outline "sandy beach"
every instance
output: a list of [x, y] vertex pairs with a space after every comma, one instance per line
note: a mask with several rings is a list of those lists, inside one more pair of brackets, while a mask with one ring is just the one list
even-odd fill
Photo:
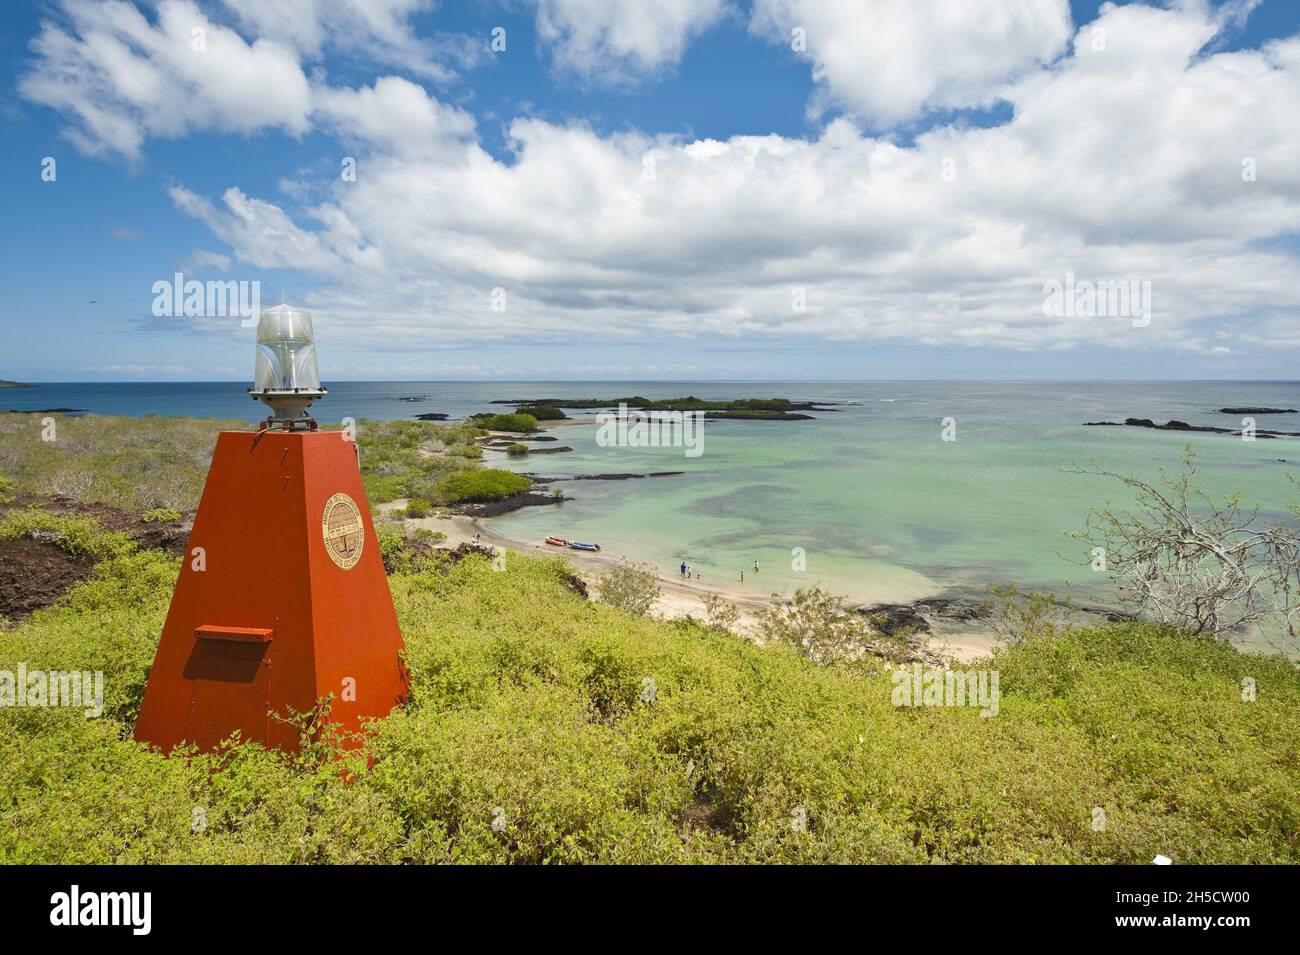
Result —
[[[610, 569], [633, 559], [610, 548], [597, 552], [584, 552], [510, 537], [493, 528], [491, 519], [454, 515], [432, 515], [424, 518], [403, 518], [406, 525], [445, 534], [440, 546], [455, 547], [463, 543], [476, 543], [501, 550], [544, 556], [561, 556], [570, 562], [578, 575], [590, 584]], [[734, 604], [740, 612], [738, 630], [753, 637], [757, 615], [772, 599], [757, 597], [752, 593], [712, 582], [684, 578], [675, 574], [656, 574], [662, 592], [652, 612], [664, 619], [675, 619], [691, 616], [701, 620], [706, 616], [704, 597], [710, 594], [719, 596]], [[959, 621], [932, 619], [927, 648], [957, 662], [966, 663], [988, 654], [997, 645], [998, 637], [985, 621]], [[400, 511], [406, 506], [405, 498], [379, 505], [381, 513]]]

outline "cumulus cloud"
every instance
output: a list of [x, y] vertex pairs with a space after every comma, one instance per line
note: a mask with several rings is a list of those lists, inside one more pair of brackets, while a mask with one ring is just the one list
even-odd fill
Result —
[[31, 45], [37, 57], [32, 69], [19, 78], [18, 89], [25, 98], [58, 110], [75, 122], [66, 132], [81, 149], [92, 154], [115, 153], [135, 158], [146, 138], [178, 138], [196, 130], [247, 133], [276, 128], [296, 136], [309, 129], [310, 86], [291, 50], [265, 38], [249, 43], [233, 30], [214, 23], [189, 0], [160, 0], [153, 24], [132, 3], [64, 0], [65, 25], [46, 20]]
[[429, 45], [411, 35], [402, 17], [429, 5], [421, 0], [295, 0], [273, 4], [225, 0], [244, 26], [259, 32], [251, 43], [233, 29], [216, 22], [191, 0], [159, 0], [154, 23], [131, 3], [62, 0], [63, 19], [45, 21], [31, 45], [37, 57], [19, 80], [19, 90], [27, 99], [54, 108], [72, 121], [65, 133], [87, 154], [115, 153], [134, 160], [147, 138], [177, 138], [197, 132], [249, 134], [272, 129], [299, 136], [320, 124], [361, 139], [421, 150], [442, 131], [467, 125], [457, 110], [442, 107], [414, 82], [389, 76], [364, 89], [335, 87], [307, 77], [299, 60], [318, 54], [326, 42], [347, 43], [358, 52], [442, 79], [452, 74], [428, 61]]
[[371, 268], [380, 266], [372, 249], [364, 248], [356, 231], [334, 206], [326, 205], [311, 210], [311, 217], [323, 223], [319, 230], [302, 229], [278, 206], [246, 195], [236, 187], [228, 188], [222, 196], [222, 208], [179, 185], [168, 189], [172, 200], [181, 211], [201, 221], [222, 241], [232, 248], [240, 261], [262, 269], [283, 268], [314, 272], [341, 273], [346, 267]]
[[[411, 81], [387, 76], [356, 89], [313, 87], [303, 121], [355, 142], [363, 175], [312, 187], [295, 178], [279, 203], [234, 186], [215, 199], [175, 185], [171, 200], [228, 246], [237, 278], [264, 268], [298, 269], [316, 283], [308, 298], [324, 329], [340, 340], [383, 341], [391, 348], [595, 337], [612, 343], [789, 340], [892, 342], [1045, 350], [1090, 345], [1221, 355], [1297, 345], [1300, 305], [1293, 255], [1271, 238], [1293, 232], [1300, 210], [1300, 127], [1300, 37], [1232, 53], [1206, 49], [1223, 25], [1201, 4], [1165, 9], [1136, 4], [1104, 7], [1053, 65], [1005, 82], [999, 92], [1014, 108], [1010, 121], [990, 128], [935, 127], [905, 145], [842, 117], [807, 139], [774, 135], [695, 140], [634, 132], [600, 134], [581, 124], [519, 118], [510, 123], [504, 159], [482, 148], [472, 115], [448, 106]], [[1087, 281], [1150, 281], [1153, 316], [1145, 328], [1126, 319], [1044, 315], [1044, 284], [1069, 272]], [[91, 95], [88, 108], [113, 99]]]
[[887, 127], [914, 118], [927, 109], [981, 106], [995, 99], [1008, 81], [1062, 53], [1071, 34], [1069, 0], [755, 0], [750, 26], [753, 33], [789, 47], [811, 63], [820, 91], [819, 104], [833, 103], [880, 126]]
[[371, 86], [358, 89], [342, 88], [323, 88], [317, 92], [316, 107], [319, 119], [345, 141], [360, 144], [396, 155], [448, 158], [448, 149], [474, 131], [474, 118], [467, 113], [440, 103], [421, 86], [399, 77], [387, 76], [379, 79]]
[[726, 0], [656, 0], [650, 3], [639, 0], [536, 0], [539, 39], [548, 47], [559, 70], [590, 80], [620, 84], [643, 78], [679, 61], [690, 41], [715, 25], [728, 13]]
[[222, 0], [223, 5], [235, 13], [240, 24], [257, 36], [270, 38], [294, 48], [308, 58], [318, 58], [327, 47], [355, 50], [377, 62], [399, 67], [440, 82], [454, 78], [457, 70], [475, 62], [483, 52], [482, 39], [443, 34], [432, 37], [417, 36], [410, 23], [412, 15], [434, 9], [436, 0], [235, 0]]

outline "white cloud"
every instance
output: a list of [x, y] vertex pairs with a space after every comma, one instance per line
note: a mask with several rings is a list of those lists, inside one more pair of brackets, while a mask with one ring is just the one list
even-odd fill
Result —
[[461, 138], [474, 133], [474, 119], [469, 114], [437, 102], [423, 87], [399, 77], [388, 76], [378, 79], [372, 86], [358, 89], [322, 89], [317, 92], [316, 107], [320, 119], [344, 141], [366, 145], [395, 155], [432, 157], [447, 156], [449, 147], [454, 148]]
[[397, 77], [382, 77], [371, 88], [349, 89], [307, 79], [298, 57], [318, 54], [327, 37], [343, 34], [336, 42], [346, 41], [415, 70], [441, 77], [451, 75], [424, 61], [425, 47], [406, 31], [401, 16], [428, 5], [420, 0], [393, 0], [375, 5], [357, 0], [291, 0], [286, 5], [225, 1], [241, 14], [243, 24], [267, 32], [250, 43], [234, 30], [214, 22], [191, 0], [160, 0], [153, 24], [131, 3], [63, 0], [64, 22], [45, 21], [31, 46], [38, 57], [19, 81], [20, 92], [30, 100], [57, 109], [75, 123], [65, 132], [81, 149], [92, 154], [114, 153], [136, 159], [146, 138], [177, 138], [194, 132], [252, 133], [275, 128], [297, 137], [316, 125], [328, 126], [344, 137], [425, 152], [441, 134], [463, 132], [473, 121], [431, 99], [420, 85]]
[[549, 47], [558, 69], [591, 80], [619, 85], [653, 74], [680, 61], [688, 43], [723, 19], [729, 8], [723, 0], [536, 0], [538, 37]]
[[311, 100], [309, 84], [292, 51], [272, 41], [261, 38], [250, 44], [232, 30], [213, 23], [189, 0], [161, 0], [157, 6], [157, 23], [152, 25], [134, 5], [121, 2], [94, 3], [89, 0], [64, 0], [66, 25], [45, 21], [31, 46], [38, 56], [32, 69], [20, 78], [18, 88], [25, 98], [60, 111], [77, 122], [67, 133], [88, 154], [116, 153], [134, 159], [147, 137], [176, 138], [195, 131], [250, 133], [273, 127], [295, 136], [307, 131]]
[[[1293, 231], [1300, 218], [1300, 37], [1237, 53], [1205, 52], [1220, 24], [1199, 4], [1164, 10], [1138, 4], [1106, 8], [1057, 63], [1002, 85], [1015, 116], [992, 129], [935, 127], [906, 147], [841, 118], [810, 139], [772, 135], [696, 141], [628, 132], [603, 136], [581, 125], [520, 118], [510, 124], [508, 160], [489, 155], [477, 141], [472, 115], [445, 105], [408, 80], [385, 76], [357, 89], [314, 87], [301, 117], [294, 102], [282, 117], [328, 129], [357, 151], [356, 182], [288, 172], [282, 205], [232, 186], [217, 203], [180, 185], [170, 191], [176, 207], [204, 222], [229, 249], [240, 278], [257, 278], [256, 269], [296, 268], [318, 281], [308, 303], [334, 340], [408, 347], [581, 338], [622, 345], [633, 367], [637, 341], [681, 342], [684, 358], [697, 340], [844, 340], [1051, 349], [1090, 345], [1236, 356], [1299, 345], [1300, 288], [1294, 282], [1295, 258], [1261, 241]], [[1068, 271], [1083, 279], [1151, 281], [1155, 315], [1146, 329], [1123, 319], [1046, 318], [1042, 285]], [[126, 94], [83, 83], [88, 109]], [[1092, 48], [1093, 27], [1105, 30], [1106, 50]], [[68, 54], [77, 65], [95, 52], [81, 46]], [[491, 307], [497, 286], [507, 293], [503, 312]], [[1246, 157], [1256, 164], [1255, 182], [1240, 175]], [[791, 309], [796, 288], [806, 297], [806, 311]]]
[[996, 97], [1008, 80], [1052, 59], [1064, 50], [1072, 29], [1068, 0], [769, 0], [755, 0], [750, 26], [753, 33], [793, 49], [793, 30], [802, 29], [806, 49], [794, 52], [812, 63], [814, 77], [821, 88], [823, 105], [827, 100], [884, 128], [914, 118], [926, 109], [985, 105]]
[[256, 35], [276, 39], [310, 58], [318, 58], [328, 46], [359, 51], [377, 62], [397, 66], [438, 81], [450, 80], [459, 68], [469, 65], [483, 55], [483, 39], [445, 35], [418, 37], [409, 22], [413, 15], [435, 8], [434, 0], [263, 0], [222, 0], [223, 5], [235, 13], [241, 25]]
[[209, 250], [198, 249], [191, 253], [182, 268], [182, 273], [203, 274], [213, 271], [226, 273], [231, 267], [231, 256]]
[[325, 205], [311, 210], [311, 217], [324, 224], [320, 230], [306, 230], [297, 226], [281, 208], [269, 202], [249, 197], [236, 187], [228, 188], [222, 196], [224, 209], [180, 186], [169, 188], [169, 195], [180, 210], [204, 223], [220, 239], [233, 248], [239, 261], [261, 269], [282, 268], [316, 272], [342, 272], [345, 267], [373, 268], [379, 264], [372, 250], [363, 248], [355, 231], [335, 207]]

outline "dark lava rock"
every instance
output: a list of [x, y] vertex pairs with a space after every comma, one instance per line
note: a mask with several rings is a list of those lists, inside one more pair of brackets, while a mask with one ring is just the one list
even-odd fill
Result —
[[1266, 407], [1240, 407], [1238, 408], [1222, 408], [1218, 411], [1223, 414], [1244, 415], [1275, 414], [1287, 414], [1300, 413], [1295, 409], [1286, 409]]
[[951, 597], [934, 597], [916, 602], [915, 606], [940, 618], [965, 621], [988, 618], [992, 615], [993, 607], [988, 601], [969, 598]]
[[448, 419], [449, 415], [445, 413], [422, 413], [414, 416], [417, 420], [428, 421], [444, 421]]
[[[705, 419], [759, 420], [770, 421], [815, 420], [814, 416], [805, 414], [789, 412], [707, 411], [703, 414]], [[835, 409], [818, 409], [828, 411]]]
[[886, 635], [890, 636], [907, 629], [926, 633], [930, 632], [930, 625], [917, 611], [913, 605], [883, 603], [864, 608], [859, 608], [858, 612], [867, 617], [875, 628]]
[[[88, 577], [93, 571], [95, 560], [74, 558], [58, 546], [58, 535], [50, 532], [38, 532], [26, 537], [0, 542], [0, 615], [15, 621], [55, 602], [74, 585]], [[0, 505], [0, 517], [13, 510], [37, 507], [52, 515], [94, 518], [103, 530], [126, 532], [140, 547], [162, 550], [174, 555], [184, 554], [190, 524], [186, 521], [143, 522], [136, 514], [104, 504], [80, 502], [63, 496], [20, 493], [7, 505]]]
[[93, 561], [79, 561], [54, 544], [29, 538], [0, 542], [0, 617], [15, 621], [54, 603], [76, 584], [88, 577], [93, 571]]
[[87, 409], [82, 409], [63, 407], [58, 407], [54, 408], [34, 409], [7, 409], [7, 413], [24, 414], [83, 414], [87, 413]]
[[455, 505], [453, 511], [457, 514], [480, 517], [489, 517], [511, 512], [525, 507], [561, 504], [563, 499], [548, 495], [539, 494], [529, 491], [525, 491], [502, 500], [478, 503], [466, 503]]
[[564, 581], [566, 588], [585, 599], [589, 598], [588, 586], [586, 582], [575, 574], [571, 573], [565, 575]]
[[[1241, 435], [1240, 430], [1210, 426], [1195, 426], [1183, 421], [1173, 419], [1162, 425], [1146, 418], [1126, 418], [1122, 425], [1159, 430], [1185, 432], [1202, 432], [1235, 435]], [[1254, 432], [1256, 437], [1263, 438], [1289, 437], [1300, 436], [1300, 432], [1290, 432], [1262, 429], [1258, 429]], [[1086, 422], [1084, 426], [1115, 426], [1119, 422]]]
[[536, 483], [554, 483], [558, 481], [600, 480], [615, 481], [672, 476], [676, 476], [686, 473], [682, 471], [662, 471], [643, 473], [619, 472], [600, 474], [579, 474], [566, 477], [527, 475]]

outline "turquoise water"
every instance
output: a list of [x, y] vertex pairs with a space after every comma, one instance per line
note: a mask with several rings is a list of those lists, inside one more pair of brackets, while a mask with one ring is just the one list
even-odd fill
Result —
[[[1286, 520], [1283, 503], [1300, 498], [1287, 473], [1300, 474], [1300, 438], [1246, 441], [1218, 434], [1183, 435], [1131, 428], [1086, 428], [1081, 422], [1138, 416], [1238, 427], [1240, 420], [1215, 412], [1218, 407], [1246, 404], [1300, 407], [1300, 387], [1293, 385], [1224, 385], [862, 383], [782, 392], [854, 402], [805, 422], [708, 422], [702, 456], [688, 459], [680, 448], [598, 448], [595, 427], [565, 426], [554, 433], [576, 452], [501, 465], [543, 474], [684, 470], [686, 475], [631, 481], [582, 481], [559, 484], [569, 498], [558, 507], [529, 509], [495, 519], [494, 526], [511, 536], [539, 540], [547, 534], [600, 542], [608, 550], [672, 571], [684, 559], [701, 573], [702, 582], [727, 582], [760, 595], [818, 583], [861, 600], [901, 600], [1006, 581], [1070, 593], [1078, 599], [1105, 599], [1110, 588], [1086, 566], [1084, 549], [1065, 534], [1080, 529], [1090, 508], [1132, 499], [1115, 481], [1065, 471], [1090, 464], [1155, 479], [1161, 466], [1178, 469], [1187, 443], [1198, 453], [1200, 484], [1214, 496], [1241, 490], [1245, 501], [1260, 504], [1266, 516]], [[1259, 427], [1300, 431], [1300, 415], [1261, 417]], [[940, 434], [945, 416], [956, 420], [956, 441], [943, 442]]]
[[[1242, 441], [1225, 435], [1164, 433], [1142, 429], [1081, 427], [1087, 421], [1140, 417], [1237, 427], [1241, 419], [1216, 413], [1219, 407], [1249, 405], [1300, 408], [1300, 382], [1229, 382], [652, 382], [512, 383], [342, 382], [315, 408], [322, 422], [351, 417], [391, 419], [433, 410], [457, 417], [494, 408], [493, 399], [695, 395], [704, 398], [783, 396], [840, 403], [810, 422], [708, 422], [702, 457], [686, 458], [680, 448], [601, 448], [593, 426], [564, 426], [553, 433], [576, 451], [512, 462], [500, 455], [500, 465], [547, 475], [683, 469], [683, 476], [640, 480], [562, 482], [568, 500], [555, 507], [531, 508], [492, 520], [503, 533], [538, 542], [547, 534], [598, 541], [609, 551], [671, 570], [685, 559], [709, 582], [736, 584], [759, 595], [819, 583], [862, 600], [908, 599], [950, 589], [1010, 580], [1090, 596], [1105, 595], [1097, 575], [1076, 563], [1084, 554], [1064, 533], [1081, 528], [1090, 508], [1131, 500], [1122, 487], [1101, 478], [1066, 474], [1062, 469], [1094, 460], [1104, 467], [1154, 479], [1161, 465], [1176, 469], [1189, 442], [1200, 457], [1200, 484], [1214, 496], [1236, 491], [1270, 517], [1285, 519], [1284, 502], [1300, 499], [1287, 473], [1300, 475], [1300, 439]], [[177, 414], [257, 418], [263, 414], [237, 383], [58, 384], [0, 392], [0, 408], [77, 407], [108, 414]], [[1300, 432], [1300, 414], [1258, 417], [1258, 427]], [[956, 441], [939, 440], [944, 417], [956, 419]], [[806, 570], [792, 569], [794, 547], [805, 552]]]

